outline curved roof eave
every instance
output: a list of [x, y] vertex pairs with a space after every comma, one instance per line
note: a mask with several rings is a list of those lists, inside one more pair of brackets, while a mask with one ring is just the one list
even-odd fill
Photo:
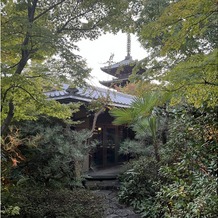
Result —
[[116, 69], [120, 67], [127, 66], [132, 66], [130, 65], [134, 66], [136, 64], [137, 60], [127, 59], [125, 59], [117, 63], [107, 66], [100, 68], [102, 71], [107, 72], [113, 69]]
[[46, 92], [45, 94], [49, 99], [60, 100], [65, 100], [70, 102], [73, 101], [90, 102], [97, 99], [102, 97], [104, 98], [108, 98], [108, 105], [113, 106], [126, 108], [130, 107], [131, 103], [133, 102], [134, 96], [115, 91], [107, 88], [93, 87], [87, 87], [85, 88], [81, 88], [73, 89], [72, 91], [68, 88], [67, 90], [55, 91]]

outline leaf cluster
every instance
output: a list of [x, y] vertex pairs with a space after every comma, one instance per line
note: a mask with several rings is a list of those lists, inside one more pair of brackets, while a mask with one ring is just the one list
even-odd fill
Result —
[[[205, 101], [213, 106], [217, 104], [217, 55], [216, 24], [217, 4], [215, 0], [211, 1], [203, 0], [189, 1], [185, 0], [173, 1], [162, 1], [157, 0], [153, 1], [138, 1], [141, 6], [140, 14], [136, 22], [138, 25], [136, 30], [141, 42], [149, 52], [148, 57], [138, 63], [131, 78], [134, 81], [146, 80], [144, 81], [158, 80], [162, 89], [166, 89], [174, 94], [178, 102], [185, 99], [196, 106], [200, 107]], [[145, 73], [138, 75], [135, 73], [140, 69], [144, 69]]]
[[[57, 120], [41, 119], [40, 122], [27, 121], [19, 125], [20, 131], [17, 137], [22, 140], [18, 147], [16, 145], [16, 151], [22, 154], [23, 159], [18, 161], [8, 173], [12, 175], [5, 175], [12, 178], [13, 182], [23, 184], [25, 185], [29, 180], [33, 183], [49, 186], [59, 187], [68, 187], [76, 185], [75, 180], [81, 178], [76, 178], [76, 163], [84, 161], [84, 158], [95, 145], [95, 141], [88, 141], [91, 135], [91, 132], [87, 130], [83, 130], [80, 132], [74, 131], [69, 128], [69, 124], [66, 124]], [[12, 152], [8, 154], [11, 155]]]

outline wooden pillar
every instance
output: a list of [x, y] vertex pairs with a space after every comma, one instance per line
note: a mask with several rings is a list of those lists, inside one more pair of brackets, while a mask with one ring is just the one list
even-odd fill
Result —
[[107, 164], [107, 130], [105, 126], [103, 126], [103, 166], [104, 168]]
[[120, 144], [119, 139], [119, 130], [118, 126], [115, 126], [115, 161], [116, 165], [118, 162], [118, 158], [119, 154], [118, 155], [119, 149], [119, 142]]

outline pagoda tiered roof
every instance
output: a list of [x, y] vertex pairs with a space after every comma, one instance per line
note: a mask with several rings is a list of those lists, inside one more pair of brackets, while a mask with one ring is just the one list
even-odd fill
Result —
[[121, 75], [126, 74], [126, 75], [130, 75], [132, 72], [133, 67], [136, 65], [137, 61], [132, 59], [132, 57], [131, 56], [127, 56], [124, 60], [121, 61], [111, 65], [107, 66], [101, 68], [102, 71], [108, 74], [116, 77], [121, 78]]
[[[134, 68], [138, 62], [137, 60], [133, 60], [130, 53], [131, 49], [131, 41], [130, 34], [127, 34], [127, 55], [124, 60], [121, 61], [114, 64], [110, 64], [109, 66], [102, 67], [101, 70], [106, 73], [110, 75], [115, 77], [115, 78], [109, 81], [100, 81], [101, 84], [106, 86], [109, 87], [121, 86], [122, 87], [129, 83], [129, 77], [132, 73]], [[142, 68], [138, 69], [137, 74], [142, 74], [144, 71]]]

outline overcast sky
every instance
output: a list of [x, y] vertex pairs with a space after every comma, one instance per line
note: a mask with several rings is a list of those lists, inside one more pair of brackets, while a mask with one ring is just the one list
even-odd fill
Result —
[[[110, 55], [114, 54], [113, 60], [114, 62], [118, 62], [124, 60], [127, 54], [127, 35], [123, 33], [118, 33], [117, 35], [109, 34], [104, 35], [98, 38], [97, 40], [93, 41], [87, 40], [83, 40], [78, 43], [80, 50], [79, 54], [84, 58], [86, 59], [89, 67], [93, 69], [91, 74], [94, 78], [93, 81], [101, 81], [109, 80], [111, 77], [103, 72], [100, 68], [109, 65], [105, 62], [109, 61]], [[131, 55], [134, 60], [139, 60], [145, 57], [147, 53], [146, 52], [140, 45], [140, 44], [137, 40], [137, 38], [133, 35], [131, 35]]]

